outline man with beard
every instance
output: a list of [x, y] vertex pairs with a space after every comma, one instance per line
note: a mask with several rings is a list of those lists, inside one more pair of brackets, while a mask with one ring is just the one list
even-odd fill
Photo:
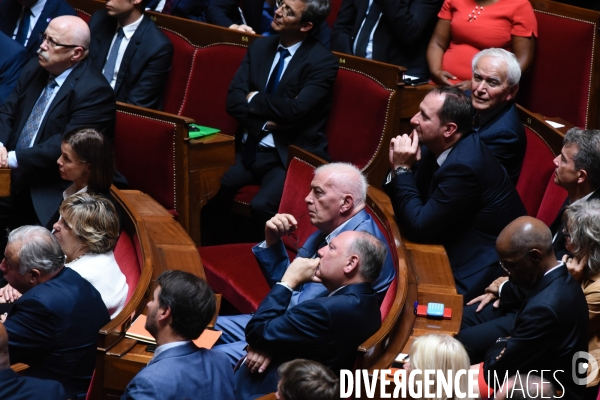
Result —
[[159, 277], [151, 301], [147, 303], [148, 313], [145, 327], [156, 340], [157, 346], [153, 359], [147, 365], [127, 386], [123, 399], [193, 398], [220, 399], [234, 399], [233, 373], [225, 355], [219, 352], [199, 348], [191, 341], [199, 337], [213, 317], [216, 308], [214, 294], [205, 281], [187, 272], [175, 270], [164, 271]]

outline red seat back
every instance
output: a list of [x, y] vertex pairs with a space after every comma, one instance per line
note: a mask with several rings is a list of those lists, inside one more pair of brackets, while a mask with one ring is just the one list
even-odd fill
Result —
[[307, 213], [307, 205], [303, 199], [309, 194], [310, 185], [314, 176], [315, 167], [297, 158], [293, 158], [289, 165], [279, 209], [279, 213], [287, 213], [293, 215], [298, 221], [298, 228], [293, 235], [284, 237], [283, 241], [287, 249], [295, 255], [297, 252], [297, 246], [303, 244], [306, 240], [317, 229], [310, 223], [310, 219]]
[[91, 15], [88, 13], [79, 9], [76, 9], [77, 16], [78, 16], [82, 19], [88, 24], [91, 18]]
[[552, 174], [547, 185], [545, 193], [537, 213], [536, 217], [542, 221], [548, 226], [552, 224], [556, 218], [562, 206], [568, 195], [565, 189], [555, 184], [553, 174]]
[[334, 85], [332, 106], [329, 116], [327, 128], [328, 152], [333, 162], [350, 162], [362, 170], [373, 159], [382, 141], [386, 124], [390, 122], [387, 117], [393, 92], [387, 89], [371, 78], [357, 71], [352, 71], [340, 68]]
[[[139, 280], [142, 266], [136, 250], [136, 248], [130, 235], [124, 229], [121, 233], [114, 251], [116, 261], [122, 273], [125, 275], [128, 288], [126, 303], [129, 301], [134, 292]], [[135, 239], [137, 240], [137, 235]]]
[[114, 145], [117, 168], [125, 177], [129, 183], [130, 187], [147, 193], [165, 208], [169, 210], [175, 210], [175, 181], [176, 173], [174, 165], [175, 153], [174, 139], [175, 131], [175, 124], [125, 112], [117, 111], [117, 117], [116, 132]]
[[559, 117], [577, 126], [587, 127], [590, 98], [595, 91], [592, 85], [592, 69], [594, 56], [597, 25], [591, 22], [538, 10], [535, 10], [538, 26], [539, 37], [536, 41], [536, 53], [530, 72], [523, 78], [519, 95], [518, 102], [529, 110], [551, 117]]
[[527, 146], [520, 175], [517, 183], [516, 188], [525, 207], [528, 215], [536, 217], [545, 194], [549, 179], [552, 177], [555, 168], [553, 163], [554, 155], [548, 146], [530, 127], [526, 126]]
[[238, 121], [226, 112], [226, 103], [229, 86], [246, 53], [246, 47], [238, 45], [220, 43], [201, 48], [196, 51], [188, 84], [188, 88], [181, 108], [177, 114], [192, 118], [199, 124], [220, 129], [222, 133], [233, 135], [237, 132], [239, 125]]
[[327, 22], [329, 26], [329, 27], [333, 29], [334, 24], [337, 18], [342, 1], [343, 0], [331, 0], [330, 3], [330, 12], [327, 18]]
[[173, 59], [163, 97], [163, 111], [170, 113], [180, 115], [185, 96], [188, 89], [188, 85], [191, 74], [194, 58], [197, 48], [181, 35], [163, 28], [162, 31], [169, 39], [173, 45], [174, 49]]

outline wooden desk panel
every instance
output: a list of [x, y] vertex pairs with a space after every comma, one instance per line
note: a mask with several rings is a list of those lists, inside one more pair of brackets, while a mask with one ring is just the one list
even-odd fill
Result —
[[10, 195], [11, 177], [11, 170], [8, 168], [0, 168], [0, 197], [5, 197]]

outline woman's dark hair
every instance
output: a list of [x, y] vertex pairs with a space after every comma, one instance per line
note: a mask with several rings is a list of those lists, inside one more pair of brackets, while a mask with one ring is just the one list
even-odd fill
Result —
[[85, 127], [72, 130], [66, 133], [63, 137], [63, 142], [69, 144], [81, 162], [89, 163], [90, 169], [90, 174], [87, 191], [93, 193], [104, 193], [108, 192], [112, 183], [115, 172], [115, 165], [112, 144], [104, 135], [94, 128], [89, 128]]

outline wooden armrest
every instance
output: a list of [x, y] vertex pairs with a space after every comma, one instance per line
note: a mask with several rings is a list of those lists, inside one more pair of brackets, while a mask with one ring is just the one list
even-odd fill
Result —
[[222, 296], [220, 293], [215, 293], [216, 308], [212, 319], [208, 325], [207, 327], [211, 329], [214, 329], [215, 324], [219, 314]]

